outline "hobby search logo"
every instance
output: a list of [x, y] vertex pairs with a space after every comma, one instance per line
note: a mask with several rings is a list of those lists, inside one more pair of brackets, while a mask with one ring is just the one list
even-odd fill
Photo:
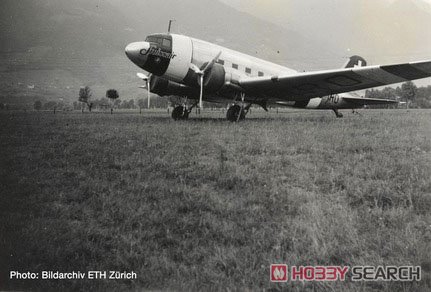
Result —
[[287, 265], [283, 264], [272, 264], [270, 270], [270, 276], [271, 282], [287, 282], [288, 278], [287, 267]]
[[289, 271], [287, 264], [272, 264], [270, 267], [270, 278], [271, 282], [304, 281], [345, 281], [348, 276], [353, 281], [421, 281], [421, 266], [354, 266], [350, 268], [349, 266], [291, 266]]

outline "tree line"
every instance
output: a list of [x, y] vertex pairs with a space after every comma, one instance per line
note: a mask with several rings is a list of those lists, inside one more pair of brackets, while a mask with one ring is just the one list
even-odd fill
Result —
[[412, 81], [408, 81], [399, 86], [395, 88], [390, 87], [386, 87], [382, 89], [373, 89], [367, 90], [365, 96], [368, 98], [373, 98], [388, 99], [395, 100], [400, 102], [405, 103], [405, 107], [410, 108], [431, 108], [431, 86], [423, 87], [417, 87]]
[[[91, 112], [92, 109], [103, 110], [124, 109], [142, 109], [147, 108], [147, 97], [136, 99], [121, 100], [119, 93], [116, 89], [108, 89], [104, 97], [94, 100], [92, 90], [88, 85], [79, 89], [78, 100], [71, 105], [61, 101], [60, 102], [50, 101], [43, 103], [37, 100], [34, 104], [34, 110], [61, 110], [70, 109], [83, 111], [86, 109]], [[431, 108], [431, 86], [423, 87], [417, 87], [411, 80], [395, 88], [390, 87], [386, 87], [382, 89], [370, 89], [365, 91], [365, 97], [372, 98], [389, 99], [399, 101], [408, 108]], [[178, 101], [178, 97], [174, 96], [166, 97], [158, 97], [151, 99], [151, 108], [166, 108], [174, 103]], [[217, 103], [215, 107], [224, 107], [224, 105]], [[381, 106], [369, 106], [372, 107], [389, 107], [385, 105]], [[4, 110], [4, 106], [0, 108]], [[397, 107], [404, 107], [399, 105]]]
[[[147, 103], [147, 98], [139, 98], [135, 103], [135, 99], [124, 100], [120, 100], [119, 97], [120, 97], [119, 92], [115, 89], [107, 89], [105, 97], [98, 99], [92, 99], [92, 92], [89, 86], [84, 87], [80, 88], [79, 94], [78, 101], [86, 105], [90, 113], [94, 106], [99, 109], [103, 109], [110, 108], [112, 113], [114, 108], [119, 109], [141, 109], [146, 107]], [[166, 98], [159, 98], [152, 101], [152, 107], [167, 107], [168, 105]], [[79, 104], [74, 102], [74, 109], [79, 109]], [[81, 108], [83, 110], [82, 105]]]

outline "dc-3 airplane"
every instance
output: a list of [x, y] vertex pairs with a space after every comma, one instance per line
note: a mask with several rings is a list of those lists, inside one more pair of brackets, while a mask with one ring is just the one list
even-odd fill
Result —
[[187, 119], [192, 109], [198, 105], [202, 108], [202, 101], [234, 103], [227, 111], [227, 119], [232, 122], [244, 119], [252, 104], [256, 104], [267, 110], [268, 105], [275, 104], [299, 108], [314, 109], [332, 109], [337, 117], [342, 117], [339, 109], [356, 109], [368, 104], [391, 104], [397, 101], [380, 99], [363, 98], [350, 92], [380, 86], [423, 78], [431, 77], [431, 61], [425, 61], [410, 63], [380, 66], [368, 66], [362, 57], [354, 56], [340, 69], [299, 73], [294, 70], [208, 42], [182, 35], [167, 33], [149, 35], [145, 41], [130, 43], [125, 49], [126, 56], [135, 64], [149, 73], [149, 76], [139, 72], [137, 76], [146, 81], [147, 90], [162, 96], [174, 95], [195, 101], [189, 105], [185, 103], [176, 106], [172, 112], [174, 120]]

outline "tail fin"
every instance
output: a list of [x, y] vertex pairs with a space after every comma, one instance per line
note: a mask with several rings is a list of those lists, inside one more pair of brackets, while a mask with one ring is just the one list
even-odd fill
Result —
[[362, 67], [367, 65], [367, 63], [365, 59], [359, 56], [355, 55], [353, 56], [351, 56], [349, 60], [344, 64], [343, 68], [349, 68], [358, 67]]

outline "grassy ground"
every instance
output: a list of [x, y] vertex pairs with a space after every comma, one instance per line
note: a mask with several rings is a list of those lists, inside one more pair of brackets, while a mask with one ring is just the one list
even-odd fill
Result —
[[[0, 112], [0, 119], [0, 223], [0, 265], [1, 271], [0, 289], [56, 289], [86, 290], [170, 289], [182, 290], [283, 289], [294, 291], [430, 291], [431, 281], [431, 111], [369, 110], [363, 112], [364, 116], [348, 114], [342, 119], [336, 119], [331, 112], [297, 112], [265, 114], [255, 111], [242, 123], [228, 123], [220, 112], [205, 113], [203, 118], [175, 122], [164, 112], [138, 113], [73, 113]], [[423, 269], [422, 281], [417, 283], [372, 282], [302, 283], [272, 284], [269, 280], [269, 266], [272, 262], [293, 265], [421, 265]], [[111, 270], [136, 271], [138, 280], [32, 281], [7, 280], [9, 270], [30, 271], [54, 270], [65, 271]]]

